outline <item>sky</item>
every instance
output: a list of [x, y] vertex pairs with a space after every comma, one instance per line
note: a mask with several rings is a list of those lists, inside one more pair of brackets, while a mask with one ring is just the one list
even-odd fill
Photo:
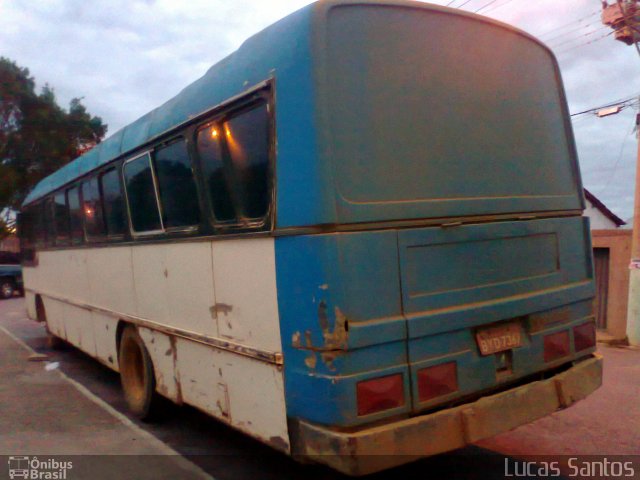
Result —
[[[170, 0], [115, 0], [103, 1], [71, 0], [0, 0], [0, 54], [29, 69], [39, 87], [47, 83], [53, 88], [60, 104], [65, 105], [74, 97], [81, 97], [91, 114], [100, 116], [109, 127], [109, 135], [171, 98], [186, 86], [204, 74], [209, 67], [239, 47], [243, 40], [281, 18], [312, 2], [305, 0], [192, 0], [185, 2]], [[600, 22], [601, 0], [432, 0], [435, 4], [459, 7], [511, 24], [543, 40], [557, 55], [571, 112], [578, 112], [640, 95], [640, 56], [636, 49], [614, 39]], [[633, 130], [637, 107], [628, 107], [617, 115], [601, 118], [591, 114], [574, 117], [574, 130], [584, 185], [625, 221], [632, 216], [637, 138]]]

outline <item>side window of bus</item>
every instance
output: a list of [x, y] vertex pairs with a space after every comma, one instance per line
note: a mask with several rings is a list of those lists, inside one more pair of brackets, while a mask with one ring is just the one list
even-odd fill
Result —
[[98, 182], [97, 178], [94, 177], [87, 180], [82, 183], [82, 192], [85, 228], [86, 235], [88, 240], [94, 240], [103, 238], [105, 234], [105, 230], [103, 213]]
[[69, 208], [71, 243], [75, 245], [83, 243], [84, 237], [81, 202], [80, 199], [80, 190], [78, 185], [67, 190], [67, 203]]
[[134, 232], [145, 232], [163, 230], [156, 194], [152, 169], [149, 155], [146, 154], [133, 160], [126, 162], [124, 166], [124, 175], [131, 220]]
[[126, 230], [126, 224], [123, 198], [117, 169], [113, 168], [108, 170], [100, 175], [100, 181], [103, 197], [104, 213], [107, 229], [108, 236], [121, 236], [125, 234]]
[[237, 218], [230, 192], [230, 179], [223, 160], [221, 138], [221, 130], [219, 124], [214, 123], [198, 131], [197, 138], [197, 148], [199, 156], [203, 164], [205, 183], [212, 205], [215, 219], [220, 222], [235, 222]]
[[155, 165], [159, 194], [162, 207], [162, 220], [165, 228], [175, 228], [193, 226], [200, 223], [199, 205], [195, 181], [186, 143], [181, 139], [156, 150], [154, 155]]
[[68, 243], [69, 239], [69, 218], [66, 200], [66, 196], [64, 192], [55, 194], [53, 206], [54, 210], [55, 240], [55, 245], [64, 245]]
[[198, 131], [198, 152], [203, 164], [207, 184], [216, 220], [224, 222], [242, 222], [262, 219], [268, 211], [270, 202], [269, 179], [269, 170], [270, 130], [268, 109], [266, 103], [262, 103], [248, 110], [227, 119], [220, 123], [211, 124]]
[[37, 240], [36, 235], [37, 206], [30, 206], [22, 211], [19, 216], [19, 228], [21, 253], [23, 261], [29, 262], [35, 260], [35, 248]]
[[44, 199], [43, 206], [43, 218], [45, 237], [45, 242], [48, 247], [54, 244], [55, 236], [54, 214], [53, 216], [54, 208], [53, 197], [50, 196]]
[[269, 207], [269, 181], [268, 177], [270, 144], [269, 133], [269, 115], [266, 103], [261, 105], [230, 119], [223, 124], [226, 143], [232, 162], [234, 171], [238, 184], [241, 215], [246, 219], [251, 220], [262, 219], [266, 214]]
[[45, 247], [47, 242], [47, 230], [45, 218], [45, 209], [46, 201], [41, 201], [34, 206], [35, 216], [35, 229], [36, 247], [41, 248]]

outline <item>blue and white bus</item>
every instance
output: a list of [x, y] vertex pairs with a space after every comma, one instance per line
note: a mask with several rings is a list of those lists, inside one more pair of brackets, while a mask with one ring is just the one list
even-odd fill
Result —
[[53, 339], [64, 339], [121, 374], [125, 397], [132, 411], [143, 418], [153, 414], [158, 396], [193, 406], [283, 452], [357, 476], [460, 447], [547, 415], [588, 395], [601, 384], [601, 360], [595, 353], [594, 292], [588, 220], [581, 216], [584, 203], [574, 141], [558, 66], [551, 50], [524, 32], [473, 14], [418, 2], [330, 0], [314, 3], [263, 30], [173, 98], [39, 183], [25, 201], [21, 217], [27, 309], [31, 317], [45, 323]]

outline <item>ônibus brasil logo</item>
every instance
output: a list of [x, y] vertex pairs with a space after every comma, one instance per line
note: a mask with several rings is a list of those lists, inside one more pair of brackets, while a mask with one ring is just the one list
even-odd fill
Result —
[[37, 457], [21, 456], [9, 456], [8, 461], [9, 477], [11, 480], [16, 479], [39, 480], [67, 480], [67, 472], [73, 468], [71, 461], [60, 461], [55, 459], [49, 458], [42, 460]]

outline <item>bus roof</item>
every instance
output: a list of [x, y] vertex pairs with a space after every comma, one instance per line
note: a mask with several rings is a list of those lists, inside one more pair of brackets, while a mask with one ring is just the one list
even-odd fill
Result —
[[[530, 35], [503, 23], [455, 9], [420, 2], [403, 0], [321, 0], [299, 10], [264, 29], [248, 39], [234, 52], [210, 68], [205, 75], [185, 88], [173, 98], [115, 133], [92, 149], [39, 182], [22, 203], [25, 206], [104, 165], [144, 147], [163, 135], [230, 99], [240, 95], [272, 77], [278, 72], [278, 85], [289, 84], [298, 104], [296, 113], [301, 114], [301, 99], [315, 94], [314, 79], [311, 70], [317, 67], [313, 59], [308, 58], [313, 50], [314, 30], [332, 7], [349, 5], [356, 6], [366, 5], [408, 7], [415, 9], [430, 10], [467, 17], [507, 29], [542, 44]], [[286, 71], [287, 81], [282, 81], [282, 71]], [[306, 111], [303, 115], [314, 116], [314, 112]], [[313, 120], [305, 126], [313, 127]], [[313, 107], [308, 102], [305, 107]]]

